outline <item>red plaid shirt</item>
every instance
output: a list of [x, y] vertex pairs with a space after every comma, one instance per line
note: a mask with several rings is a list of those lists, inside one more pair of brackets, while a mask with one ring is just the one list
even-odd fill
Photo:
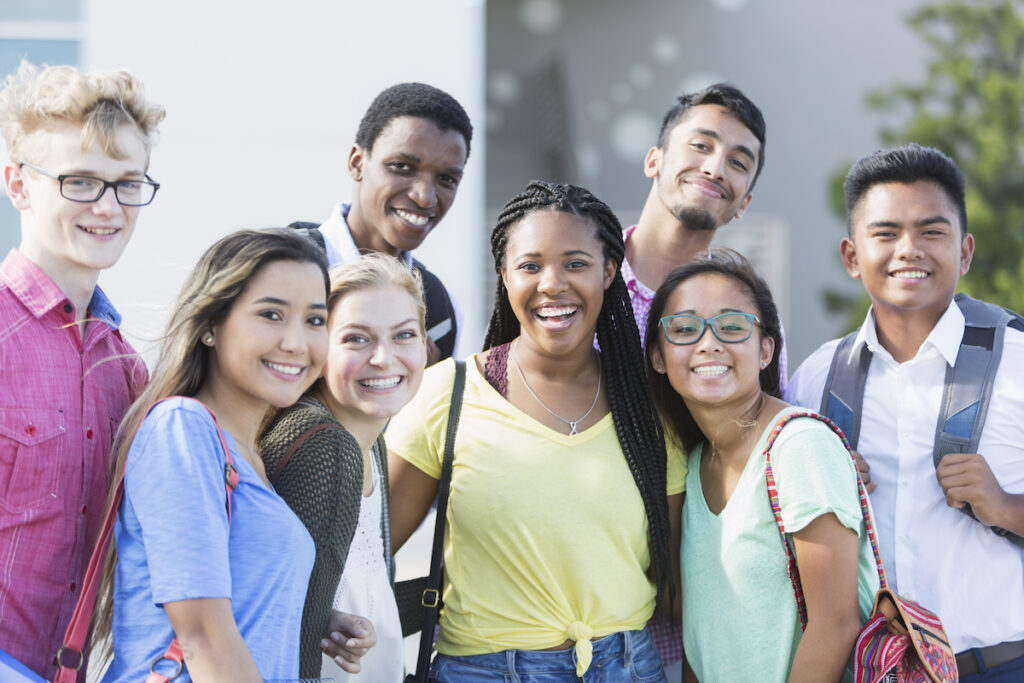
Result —
[[50, 681], [56, 673], [56, 655], [80, 592], [80, 586], [102, 516], [108, 488], [112, 439], [122, 416], [148, 378], [144, 364], [117, 329], [121, 318], [98, 287], [89, 305], [90, 320], [81, 338], [73, 306], [54, 282], [20, 252], [13, 249], [0, 266], [0, 647]]

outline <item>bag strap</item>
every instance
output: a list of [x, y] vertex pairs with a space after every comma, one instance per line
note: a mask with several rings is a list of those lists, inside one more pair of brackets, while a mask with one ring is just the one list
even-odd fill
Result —
[[455, 441], [462, 407], [466, 373], [466, 361], [459, 360], [455, 362], [455, 375], [447, 424], [442, 469], [436, 513], [430, 570], [427, 585], [420, 600], [424, 610], [418, 657], [414, 681], [426, 683], [434, 637], [434, 632], [439, 614], [441, 597], [442, 582], [443, 540], [446, 522], [446, 512], [449, 495], [454, 459]]
[[294, 221], [288, 225], [289, 228], [302, 231], [306, 237], [313, 241], [321, 250], [326, 251], [325, 239], [323, 234], [319, 229], [321, 224], [305, 221]]
[[[59, 668], [53, 683], [75, 683], [78, 672], [84, 662], [84, 645], [88, 632], [108, 546], [113, 533], [114, 522], [124, 496], [124, 474], [122, 473], [116, 486], [110, 505], [107, 509], [102, 528], [93, 550], [83, 582], [83, 587], [57, 656]], [[153, 662], [146, 683], [165, 683], [177, 677], [183, 669], [183, 656], [176, 637], [162, 656]], [[229, 526], [231, 517], [231, 498], [233, 490], [238, 486], [239, 476], [232, 459], [224, 434], [214, 413], [203, 403], [213, 420], [225, 455], [225, 474], [226, 504]], [[164, 659], [178, 663], [177, 672], [172, 676], [155, 673], [154, 669], [157, 663]], [[65, 666], [62, 656], [66, 652], [78, 653], [78, 663], [74, 666]], [[158, 401], [150, 409], [157, 405]]]
[[855, 358], [852, 356], [857, 335], [856, 331], [849, 334], [841, 340], [834, 353], [820, 403], [820, 413], [839, 426], [853, 448], [858, 445], [863, 400], [866, 378], [873, 354], [864, 343]]
[[807, 612], [796, 560], [786, 536], [786, 532], [782, 518], [776, 483], [770, 461], [771, 449], [783, 428], [793, 419], [803, 417], [816, 419], [827, 425], [840, 439], [850, 455], [857, 481], [860, 506], [862, 515], [873, 552], [881, 588], [888, 588], [888, 583], [878, 547], [875, 530], [868, 507], [867, 495], [849, 444], [844, 435], [834, 423], [826, 417], [810, 411], [798, 411], [782, 417], [775, 426], [768, 438], [764, 450], [766, 462], [765, 471], [768, 493], [771, 506], [787, 557], [789, 574], [797, 604], [797, 609], [802, 629], [806, 629], [807, 619]]
[[[954, 365], [946, 369], [943, 393], [935, 433], [933, 459], [936, 469], [944, 456], [951, 453], [977, 453], [1002, 352], [1006, 329], [1018, 316], [998, 306], [977, 300], [961, 293], [954, 298], [965, 319], [965, 328]], [[1023, 548], [1024, 538], [1002, 528], [988, 527], [998, 535]], [[959, 509], [980, 523], [969, 503]]]
[[[946, 369], [942, 395], [933, 444], [933, 461], [937, 468], [943, 456], [951, 453], [977, 453], [1002, 352], [1004, 338], [1007, 326], [1024, 332], [1024, 318], [1009, 310], [959, 293], [953, 298], [964, 317], [965, 326], [955, 363]], [[856, 330], [842, 339], [834, 352], [819, 406], [820, 412], [838, 425], [854, 449], [858, 445], [865, 385], [872, 354], [865, 343], [861, 345], [858, 354], [854, 347], [857, 334]], [[1024, 548], [1024, 538], [998, 527], [989, 527], [991, 531]], [[963, 513], [977, 520], [970, 504], [960, 507]]]
[[292, 443], [276, 467], [269, 479], [272, 484], [276, 484], [277, 479], [295, 453], [302, 444], [315, 433], [325, 429], [338, 429], [339, 425], [329, 422], [323, 422], [315, 425], [309, 428], [297, 437]]

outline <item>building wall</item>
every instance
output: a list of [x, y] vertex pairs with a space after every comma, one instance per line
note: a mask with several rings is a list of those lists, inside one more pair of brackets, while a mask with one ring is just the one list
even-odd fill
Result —
[[[473, 0], [380, 0], [376, 2], [313, 0], [270, 1], [184, 0], [163, 3], [134, 0], [83, 0], [81, 62], [84, 68], [125, 67], [142, 76], [150, 96], [168, 109], [152, 158], [150, 173], [163, 185], [154, 203], [142, 211], [135, 235], [118, 265], [101, 276], [100, 283], [124, 313], [126, 332], [151, 349], [180, 285], [202, 251], [216, 239], [238, 228], [282, 226], [296, 219], [321, 221], [337, 201], [348, 198], [351, 185], [345, 165], [359, 119], [372, 98], [383, 88], [401, 81], [423, 80], [448, 91], [465, 106], [473, 121], [482, 121], [484, 4]], [[482, 339], [482, 298], [478, 287], [484, 265], [456, 258], [465, 243], [478, 238], [483, 220], [485, 141], [481, 125], [455, 204], [439, 228], [417, 253], [457, 294], [466, 311], [464, 349], [477, 347]]]

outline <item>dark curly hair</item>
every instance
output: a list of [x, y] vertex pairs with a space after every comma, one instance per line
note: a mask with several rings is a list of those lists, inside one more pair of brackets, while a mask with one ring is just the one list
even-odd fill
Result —
[[505, 261], [508, 236], [518, 222], [531, 213], [545, 210], [562, 212], [586, 218], [593, 226], [596, 238], [602, 243], [604, 258], [613, 260], [617, 266], [613, 281], [605, 292], [602, 307], [597, 320], [597, 339], [602, 351], [602, 366], [612, 415], [621, 449], [643, 500], [649, 526], [649, 543], [657, 590], [671, 602], [676, 591], [671, 576], [669, 544], [670, 536], [666, 489], [666, 452], [662, 428], [650, 397], [643, 383], [636, 380], [643, 374], [643, 361], [639, 336], [628, 291], [619, 269], [624, 257], [624, 240], [620, 223], [608, 206], [582, 187], [556, 184], [535, 180], [530, 182], [524, 192], [512, 198], [501, 211], [491, 237], [491, 246], [497, 278], [496, 296], [484, 346], [485, 350], [512, 341], [520, 334], [520, 324], [511, 307], [501, 274]]
[[431, 121], [442, 131], [455, 130], [463, 136], [466, 146], [466, 159], [469, 157], [473, 128], [469, 117], [459, 102], [446, 92], [430, 85], [414, 82], [395, 84], [379, 93], [365, 112], [358, 126], [355, 142], [370, 153], [376, 140], [392, 119], [407, 116], [421, 118]]
[[744, 256], [730, 249], [718, 248], [709, 251], [707, 257], [700, 257], [672, 270], [654, 295], [649, 313], [645, 345], [645, 365], [648, 384], [652, 398], [664, 421], [680, 440], [687, 452], [708, 440], [697, 425], [682, 398], [671, 385], [667, 375], [653, 371], [652, 353], [658, 346], [662, 332], [659, 320], [666, 314], [665, 309], [669, 298], [684, 281], [696, 276], [709, 273], [722, 275], [735, 281], [745, 289], [750, 297], [761, 323], [761, 334], [774, 339], [775, 351], [770, 362], [759, 374], [761, 388], [764, 393], [777, 398], [781, 397], [779, 370], [779, 351], [782, 347], [780, 319], [769, 286]]

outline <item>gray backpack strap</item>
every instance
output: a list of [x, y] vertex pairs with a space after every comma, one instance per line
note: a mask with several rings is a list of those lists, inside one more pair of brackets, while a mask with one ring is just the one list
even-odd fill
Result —
[[326, 245], [323, 233], [319, 230], [320, 224], [304, 221], [296, 221], [289, 224], [288, 227], [294, 229], [302, 231], [306, 237], [310, 239], [319, 246], [320, 249], [326, 251]]
[[[936, 468], [944, 456], [950, 453], [977, 453], [997, 370], [1000, 362], [1006, 328], [1017, 316], [998, 306], [977, 300], [961, 293], [955, 296], [955, 300], [965, 319], [965, 329], [954, 367], [947, 368], [942, 399], [935, 435], [933, 458]], [[1024, 547], [1024, 539], [998, 527], [991, 527], [994, 532]], [[964, 505], [960, 510], [977, 520], [970, 505]]]
[[856, 449], [858, 444], [865, 382], [872, 355], [866, 344], [862, 345], [859, 354], [850, 357], [857, 334], [853, 332], [842, 339], [834, 353], [822, 396], [819, 413], [827, 417], [838, 426], [846, 437], [852, 449]]

